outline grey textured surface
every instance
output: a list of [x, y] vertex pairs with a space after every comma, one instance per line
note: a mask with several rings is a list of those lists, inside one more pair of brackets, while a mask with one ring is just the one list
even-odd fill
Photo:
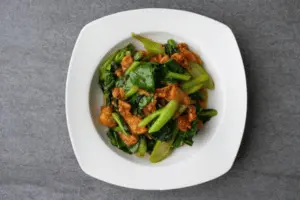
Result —
[[[136, 0], [72, 0], [1, 0], [0, 5], [0, 152], [0, 200], [35, 199], [39, 200], [50, 199], [135, 199], [143, 200], [154, 199], [183, 199], [228, 200], [239, 199], [243, 200], [286, 199], [292, 200], [300, 199], [300, 66], [300, 1], [294, 0], [189, 0], [169, 0], [159, 1], [149, 0], [142, 1]], [[222, 177], [204, 184], [184, 189], [160, 192], [156, 191], [143, 191], [121, 188], [94, 179], [84, 174], [80, 169], [74, 156], [67, 132], [64, 109], [64, 90], [68, 64], [73, 46], [80, 30], [86, 23], [111, 13], [143, 7], [163, 7], [187, 10], [202, 14], [220, 21], [231, 27], [237, 38], [243, 57], [247, 74], [249, 101], [249, 110], [244, 139], [237, 159], [231, 171]]]

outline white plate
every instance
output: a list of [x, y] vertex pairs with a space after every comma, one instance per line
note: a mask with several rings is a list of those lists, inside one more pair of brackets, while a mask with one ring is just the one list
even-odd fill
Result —
[[[94, 21], [86, 25], [81, 31], [75, 45], [70, 62], [66, 86], [66, 112], [69, 134], [76, 157], [80, 166], [84, 172], [93, 177], [115, 185], [131, 188], [153, 190], [163, 190], [179, 188], [195, 185], [217, 178], [227, 172], [233, 164], [242, 138], [246, 118], [247, 98], [245, 74], [243, 64], [237, 43], [231, 30], [224, 24], [200, 15], [184, 11], [164, 9], [140, 9], [113, 14]], [[97, 117], [102, 101], [102, 93], [97, 84], [98, 78], [97, 64], [111, 51], [133, 41], [130, 37], [132, 32], [139, 33], [161, 42], [165, 42], [170, 38], [186, 43], [203, 58], [207, 69], [215, 81], [216, 89], [209, 93], [209, 107], [217, 109], [219, 114], [208, 123], [205, 128], [196, 136], [193, 147], [187, 146], [177, 149], [165, 160], [156, 164], [152, 164], [147, 160], [128, 155], [114, 148], [110, 145], [106, 136], [106, 130], [97, 123]]]

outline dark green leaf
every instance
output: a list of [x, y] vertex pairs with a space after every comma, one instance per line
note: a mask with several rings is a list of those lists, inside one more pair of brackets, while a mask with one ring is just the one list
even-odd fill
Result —
[[169, 41], [168, 39], [168, 43], [164, 45], [165, 51], [166, 54], [170, 56], [173, 54], [178, 52], [178, 50], [176, 42], [174, 40], [170, 39]]
[[172, 139], [174, 128], [175, 130], [177, 125], [175, 120], [170, 120], [167, 124], [162, 127], [159, 131], [152, 133], [151, 134], [152, 137], [157, 140], [166, 141], [170, 141], [168, 140]]
[[154, 139], [150, 139], [147, 137], [146, 136], [147, 148], [147, 152], [151, 154], [151, 152], [152, 152], [155, 145], [155, 140]]
[[202, 109], [201, 111], [197, 113], [197, 115], [198, 119], [202, 121], [204, 123], [208, 122], [210, 119], [218, 114], [216, 110], [214, 109]]
[[164, 64], [168, 69], [168, 70], [173, 72], [182, 74], [186, 72], [185, 71], [175, 60], [171, 59], [169, 61]]
[[108, 138], [109, 138], [112, 145], [125, 152], [131, 154], [131, 153], [128, 148], [126, 144], [120, 139], [122, 138], [120, 138], [118, 133], [112, 129], [108, 129], [110, 130], [107, 133]]
[[133, 153], [137, 152], [139, 145], [139, 140], [136, 144], [129, 146], [128, 147], [129, 151], [132, 153]]
[[154, 75], [154, 69], [151, 63], [145, 63], [143, 64], [142, 64], [135, 70], [129, 73], [129, 78], [126, 83], [126, 89], [128, 89], [135, 85], [150, 92], [154, 92], [155, 88]]
[[200, 90], [196, 92], [189, 95], [192, 100], [197, 100], [195, 101], [201, 100], [205, 100], [206, 98], [205, 93], [200, 91]]

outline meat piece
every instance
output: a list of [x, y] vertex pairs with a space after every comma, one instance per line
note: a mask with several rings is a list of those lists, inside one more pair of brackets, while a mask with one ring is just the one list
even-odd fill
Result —
[[177, 46], [180, 52], [182, 49], [187, 49], [188, 51], [189, 48], [187, 44], [185, 43], [178, 43]]
[[197, 119], [196, 110], [195, 106], [189, 105], [187, 110], [187, 114], [183, 115], [178, 117], [177, 125], [178, 125], [179, 130], [184, 131], [186, 131], [191, 128], [191, 122]]
[[168, 55], [164, 55], [160, 60], [159, 63], [162, 64], [167, 62], [168, 60], [169, 62], [169, 58], [170, 59]]
[[133, 62], [133, 60], [132, 56], [128, 55], [126, 56], [124, 56], [121, 62], [121, 64], [123, 72], [124, 72], [130, 67]]
[[146, 127], [138, 127], [138, 124], [142, 121], [141, 117], [136, 116], [131, 113], [130, 110], [131, 109], [131, 105], [124, 101], [120, 100], [119, 101], [119, 111], [122, 116], [127, 124], [128, 124], [130, 130], [132, 134], [142, 134], [148, 131]]
[[196, 109], [195, 106], [189, 105], [188, 108], [187, 112], [188, 116], [188, 121], [190, 122], [194, 121], [197, 117], [196, 113]]
[[125, 97], [125, 91], [121, 88], [114, 88], [112, 92], [112, 96], [115, 98], [120, 99], [124, 99]]
[[142, 121], [141, 117], [130, 114], [132, 115], [128, 116], [126, 117], [128, 118], [125, 118], [126, 123], [128, 124], [130, 129], [131, 133], [136, 134], [143, 134], [147, 132], [147, 128], [145, 127], [138, 127], [138, 124]]
[[99, 122], [102, 124], [111, 128], [116, 126], [116, 123], [113, 118], [112, 115], [113, 110], [112, 107], [108, 106], [102, 106], [101, 108], [101, 112], [99, 118]]
[[182, 49], [180, 52], [188, 61], [195, 62], [201, 64], [203, 63], [199, 56], [195, 54], [195, 53], [191, 51], [186, 49]]
[[173, 84], [171, 84], [165, 87], [156, 89], [155, 93], [157, 97], [162, 98], [164, 98], [168, 100], [169, 101], [175, 99], [180, 103], [186, 104], [186, 105], [190, 104], [190, 97], [180, 89], [177, 85]]
[[118, 68], [115, 72], [115, 74], [117, 77], [121, 77], [123, 75], [123, 71], [122, 68]]
[[189, 49], [187, 44], [183, 43], [179, 43], [178, 46], [178, 50], [179, 48], [180, 54], [181, 54], [189, 61], [195, 62], [201, 64], [203, 64], [203, 62], [198, 55], [193, 52], [190, 50]]
[[124, 101], [120, 100], [119, 101], [119, 111], [125, 119], [126, 115], [130, 115], [131, 113], [130, 114], [131, 105], [128, 103]]
[[143, 108], [143, 111], [146, 116], [147, 116], [155, 111], [156, 111], [156, 106], [157, 100], [156, 99], [152, 102], [151, 102]]
[[183, 67], [186, 68], [190, 67], [189, 66], [187, 58], [182, 54], [180, 53], [176, 53], [172, 55], [171, 58], [172, 58]]
[[137, 137], [136, 135], [132, 135], [128, 136], [120, 132], [119, 135], [121, 139], [126, 145], [130, 146], [137, 143], [138, 139], [137, 141]]
[[154, 62], [162, 64], [166, 62], [170, 59], [168, 55], [163, 55], [160, 54], [156, 55], [150, 58], [150, 62]]
[[181, 131], [186, 131], [191, 128], [191, 122], [189, 122], [188, 117], [188, 115], [181, 115], [183, 116], [179, 116], [177, 122], [178, 129]]
[[154, 62], [159, 63], [160, 59], [161, 59], [161, 55], [159, 53], [158, 55], [152, 56], [149, 60], [150, 62]]

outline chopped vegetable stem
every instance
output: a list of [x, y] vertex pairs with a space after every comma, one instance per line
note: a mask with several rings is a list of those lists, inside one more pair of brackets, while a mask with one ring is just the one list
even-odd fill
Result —
[[140, 122], [138, 126], [141, 127], [148, 125], [149, 123], [157, 117], [163, 112], [164, 108], [162, 108], [154, 112], [145, 118]]
[[123, 124], [122, 123], [120, 117], [117, 113], [112, 113], [112, 116], [113, 118], [117, 123], [122, 131], [122, 133], [123, 133], [128, 136], [129, 136], [131, 135], [127, 132], [126, 131]]
[[169, 71], [166, 76], [168, 78], [172, 78], [185, 81], [187, 81], [192, 77], [189, 75], [176, 73]]
[[208, 75], [204, 74], [200, 75], [198, 77], [186, 82], [181, 85], [181, 88], [185, 90], [189, 88], [193, 87], [197, 85], [203, 84], [204, 82], [208, 80]]
[[141, 63], [137, 61], [134, 61], [127, 70], [126, 69], [125, 75], [127, 75], [131, 72], [135, 70]]
[[134, 85], [133, 85], [127, 93], [126, 91], [125, 98], [126, 99], [130, 97], [136, 93], [139, 89], [139, 87]]
[[165, 107], [164, 109], [158, 118], [150, 128], [148, 132], [151, 133], [155, 132], [161, 129], [175, 114], [177, 110], [179, 105], [177, 101], [175, 100], [171, 100]]

